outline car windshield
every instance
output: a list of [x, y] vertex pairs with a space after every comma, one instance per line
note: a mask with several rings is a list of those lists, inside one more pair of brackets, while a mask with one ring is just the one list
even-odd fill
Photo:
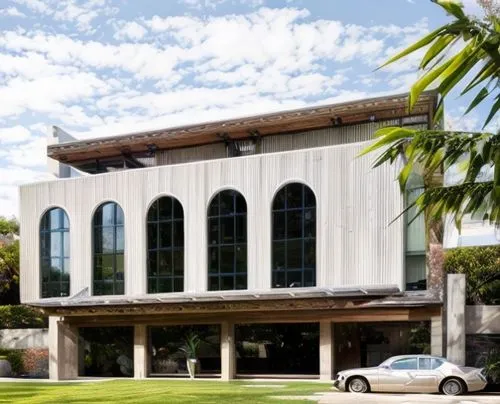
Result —
[[380, 364], [379, 363], [379, 367], [388, 367], [391, 362], [392, 362], [392, 358], [388, 358], [390, 359], [387, 359]]

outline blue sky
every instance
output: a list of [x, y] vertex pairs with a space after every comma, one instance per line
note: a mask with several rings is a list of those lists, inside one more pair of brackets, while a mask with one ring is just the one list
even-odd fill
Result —
[[[314, 104], [337, 102], [406, 91], [417, 76], [418, 55], [378, 72], [372, 71], [395, 52], [449, 19], [441, 9], [428, 0], [187, 0], [159, 1], [155, 0], [0, 0], [0, 215], [16, 215], [18, 210], [17, 185], [51, 177], [46, 170], [46, 136], [50, 125], [57, 125], [80, 138], [87, 138], [293, 108]], [[475, 130], [485, 112], [481, 109], [462, 118], [466, 101], [452, 95], [446, 105], [448, 126], [459, 129]], [[480, 16], [480, 10], [473, 0], [466, 0], [467, 11]]]

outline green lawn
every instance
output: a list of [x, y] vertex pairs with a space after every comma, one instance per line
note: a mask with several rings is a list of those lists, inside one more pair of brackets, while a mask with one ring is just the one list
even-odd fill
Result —
[[[47, 383], [0, 383], [0, 403], [48, 403], [52, 404], [65, 403], [97, 403], [101, 404], [112, 403], [165, 403], [169, 404], [182, 403], [218, 404], [223, 403], [300, 403], [312, 403], [312, 401], [273, 398], [272, 396], [299, 396], [312, 395], [316, 392], [324, 392], [331, 391], [331, 384], [283, 381], [279, 383], [259, 382], [247, 382], [241, 381], [229, 382], [194, 380], [157, 380], [138, 381], [132, 380], [122, 380], [85, 383], [51, 384]], [[277, 385], [274, 387], [247, 387], [251, 384], [264, 385]]]

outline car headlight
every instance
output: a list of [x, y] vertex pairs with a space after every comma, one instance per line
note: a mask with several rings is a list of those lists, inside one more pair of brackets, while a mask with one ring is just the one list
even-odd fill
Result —
[[336, 376], [336, 380], [344, 380], [344, 376], [341, 374], [337, 374]]

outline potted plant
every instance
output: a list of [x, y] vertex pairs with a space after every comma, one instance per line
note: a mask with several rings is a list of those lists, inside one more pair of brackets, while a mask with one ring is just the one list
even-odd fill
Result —
[[184, 345], [179, 349], [185, 354], [186, 360], [186, 366], [188, 370], [190, 378], [194, 379], [196, 371], [197, 360], [198, 352], [200, 341], [199, 337], [195, 334], [189, 334], [184, 341]]

